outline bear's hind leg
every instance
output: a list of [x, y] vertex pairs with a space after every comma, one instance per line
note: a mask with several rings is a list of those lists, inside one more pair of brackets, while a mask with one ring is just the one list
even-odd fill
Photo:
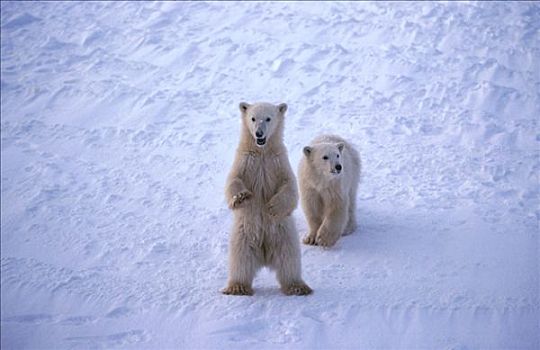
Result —
[[287, 295], [307, 295], [312, 293], [312, 289], [303, 281], [301, 274], [301, 263], [300, 250], [297, 233], [294, 227], [294, 223], [288, 222], [282, 225], [278, 225], [278, 230], [277, 234], [280, 238], [279, 241], [274, 242], [273, 247], [274, 253], [270, 262], [271, 267], [276, 270], [277, 279], [280, 284], [282, 292]]
[[260, 257], [256, 253], [256, 249], [253, 248], [246, 237], [247, 235], [242, 232], [243, 228], [242, 226], [238, 231], [234, 232], [231, 239], [229, 258], [229, 277], [227, 286], [222, 291], [223, 294], [230, 295], [253, 295], [252, 283], [255, 276], [261, 265]]

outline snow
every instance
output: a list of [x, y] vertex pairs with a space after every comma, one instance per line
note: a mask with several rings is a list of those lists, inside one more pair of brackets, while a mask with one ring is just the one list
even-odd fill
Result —
[[[483, 348], [540, 349], [539, 245], [540, 103], [540, 5], [532, 2], [381, 2], [280, 2], [1, 2], [1, 348], [176, 348], [180, 349], [227, 348], [289, 349], [400, 348], [474, 349]], [[254, 282], [254, 297], [230, 297], [218, 292], [226, 284], [228, 237], [233, 215], [225, 206], [223, 189], [240, 133], [238, 102], [288, 102], [285, 139], [293, 169], [300, 161], [303, 146], [319, 133], [336, 133], [356, 143], [363, 157], [364, 172], [358, 195], [359, 230], [330, 249], [302, 246], [303, 274], [315, 293], [307, 297], [286, 297], [280, 293], [272, 271], [262, 270]], [[293, 213], [301, 235], [307, 228], [301, 209]]]

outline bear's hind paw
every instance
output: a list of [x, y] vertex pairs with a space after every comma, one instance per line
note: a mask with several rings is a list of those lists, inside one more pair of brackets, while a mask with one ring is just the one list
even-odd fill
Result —
[[249, 296], [253, 295], [253, 290], [251, 287], [241, 284], [231, 284], [224, 289], [220, 291], [226, 295], [240, 295]]
[[283, 288], [283, 293], [290, 296], [294, 295], [298, 296], [307, 295], [311, 294], [313, 291], [309, 286], [304, 283], [294, 283]]

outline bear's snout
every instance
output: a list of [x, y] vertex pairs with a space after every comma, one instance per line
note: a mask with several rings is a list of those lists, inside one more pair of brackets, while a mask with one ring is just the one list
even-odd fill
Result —
[[337, 163], [339, 164], [337, 164], [331, 168], [330, 172], [334, 175], [339, 175], [341, 173], [342, 169], [343, 169], [341, 164]]

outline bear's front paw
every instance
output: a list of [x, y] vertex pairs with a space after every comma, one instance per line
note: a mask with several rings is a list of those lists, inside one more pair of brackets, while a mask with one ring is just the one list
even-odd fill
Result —
[[319, 234], [316, 239], [316, 245], [318, 245], [322, 247], [327, 248], [334, 246], [338, 239], [339, 239], [339, 235], [325, 234]]
[[231, 209], [236, 209], [241, 207], [252, 197], [252, 193], [249, 191], [245, 190], [240, 192], [232, 197], [230, 202], [229, 205]]
[[316, 238], [316, 236], [315, 235], [307, 234], [303, 239], [303, 243], [307, 245], [317, 245]]
[[290, 214], [290, 213], [287, 207], [282, 202], [277, 199], [271, 199], [267, 206], [268, 213], [273, 217], [284, 217]]
[[290, 295], [294, 295], [298, 296], [307, 295], [311, 294], [313, 291], [309, 286], [304, 283], [294, 283], [283, 288], [283, 293], [290, 296]]
[[279, 206], [274, 205], [269, 205], [268, 208], [268, 212], [270, 215], [271, 216], [276, 218], [278, 217], [282, 217], [286, 216], [286, 213], [282, 210], [281, 210]]
[[221, 291], [223, 294], [228, 295], [240, 295], [249, 296], [253, 295], [253, 289], [249, 286], [241, 284], [235, 283], [236, 284], [231, 284], [222, 290]]

